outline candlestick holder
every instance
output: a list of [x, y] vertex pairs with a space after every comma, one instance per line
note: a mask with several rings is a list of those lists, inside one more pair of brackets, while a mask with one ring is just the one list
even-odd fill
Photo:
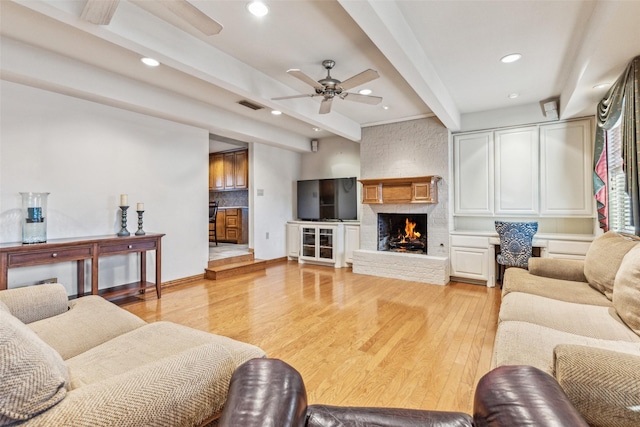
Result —
[[127, 210], [129, 206], [120, 206], [121, 212], [122, 212], [121, 217], [121, 230], [116, 234], [119, 236], [129, 236], [130, 234], [126, 227], [127, 227]]
[[139, 210], [137, 211], [138, 217], [138, 229], [135, 233], [135, 235], [145, 235], [145, 233], [143, 229], [143, 215], [144, 211], [143, 210]]

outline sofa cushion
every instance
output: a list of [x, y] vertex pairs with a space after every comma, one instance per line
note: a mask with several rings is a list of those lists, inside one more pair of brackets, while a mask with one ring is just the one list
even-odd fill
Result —
[[624, 426], [635, 427], [640, 426], [640, 411], [632, 409], [637, 407], [640, 394], [640, 356], [621, 353], [597, 348], [573, 345], [559, 345], [554, 349], [556, 379], [574, 405], [591, 426]]
[[613, 290], [613, 303], [614, 307], [624, 322], [638, 335], [640, 335], [640, 245], [637, 245], [627, 253], [623, 259], [615, 279], [615, 284]]
[[206, 344], [218, 344], [221, 357], [231, 357], [236, 367], [250, 359], [258, 357], [264, 357], [265, 353], [257, 347], [228, 338], [201, 331], [174, 323], [160, 321], [149, 324], [117, 337], [66, 361], [70, 371], [72, 389], [101, 381], [115, 375], [123, 374], [146, 364], [151, 363], [169, 356], [173, 354]]
[[640, 356], [640, 343], [597, 339], [569, 333], [526, 322], [516, 321], [506, 321], [499, 323], [494, 344], [494, 352], [491, 367], [507, 365], [531, 365], [553, 375], [554, 371], [554, 348], [560, 344], [571, 344], [587, 346], [611, 350]]
[[637, 241], [625, 237], [615, 232], [609, 231], [595, 239], [590, 246], [585, 258], [585, 269], [584, 274], [591, 286], [602, 293], [611, 301], [612, 295], [615, 277], [623, 258], [629, 250], [637, 244]]
[[621, 320], [613, 307], [598, 306], [572, 303], [520, 292], [512, 292], [503, 298], [499, 315], [499, 321], [523, 321], [557, 330], [592, 338], [636, 342], [640, 342], [640, 338]]
[[510, 292], [520, 292], [537, 295], [558, 300], [577, 303], [606, 306], [612, 306], [612, 303], [602, 294], [596, 290], [590, 287], [588, 283], [582, 282], [549, 278], [535, 275], [526, 270], [514, 268], [506, 269], [504, 280], [502, 294], [503, 300]]
[[59, 352], [61, 356], [65, 360], [84, 352], [113, 338], [147, 324], [145, 321], [99, 296], [93, 295], [69, 301], [70, 310], [62, 314], [27, 325], [33, 330], [46, 342]]
[[57, 283], [47, 284], [9, 289], [0, 292], [0, 301], [4, 302], [10, 310], [13, 315], [26, 324], [61, 314], [68, 310], [68, 298], [66, 290], [63, 285]]
[[59, 354], [53, 349], [42, 341], [39, 337], [17, 318], [3, 310], [0, 310], [0, 382], [0, 425], [10, 424], [14, 422], [27, 420], [59, 403], [67, 395], [65, 386], [69, 381], [67, 368]]
[[533, 275], [569, 281], [588, 282], [584, 274], [584, 261], [580, 260], [556, 258], [548, 258], [534, 257], [529, 260], [529, 265], [528, 270]]

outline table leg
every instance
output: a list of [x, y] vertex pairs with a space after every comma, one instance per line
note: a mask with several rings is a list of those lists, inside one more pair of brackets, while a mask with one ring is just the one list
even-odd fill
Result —
[[7, 266], [8, 260], [8, 254], [4, 253], [0, 255], [0, 290], [6, 290], [8, 285], [8, 270]]
[[155, 283], [156, 288], [157, 298], [160, 299], [161, 297], [161, 244], [161, 240], [162, 239], [158, 238], [156, 248], [156, 273], [155, 271], [156, 279], [155, 277], [156, 285]]
[[84, 284], [85, 286], [84, 277], [84, 259], [77, 261], [77, 296], [78, 298], [83, 296], [84, 294]]
[[146, 275], [146, 251], [142, 251], [141, 253], [140, 251], [140, 293], [145, 293], [147, 284]]

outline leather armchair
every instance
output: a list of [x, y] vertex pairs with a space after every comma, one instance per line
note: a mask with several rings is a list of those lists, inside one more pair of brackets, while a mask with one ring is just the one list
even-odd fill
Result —
[[506, 366], [495, 369], [484, 376], [478, 384], [475, 395], [473, 417], [465, 413], [391, 408], [344, 407], [321, 405], [307, 405], [306, 391], [300, 374], [288, 364], [276, 359], [253, 359], [240, 366], [232, 376], [228, 397], [219, 422], [218, 427], [305, 427], [361, 427], [365, 426], [388, 427], [451, 427], [519, 426], [553, 427], [564, 426], [580, 427], [588, 425], [570, 402], [553, 377], [533, 367], [527, 366]]

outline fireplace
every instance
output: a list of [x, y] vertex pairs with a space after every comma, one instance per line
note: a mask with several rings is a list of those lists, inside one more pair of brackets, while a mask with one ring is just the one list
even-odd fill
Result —
[[378, 251], [383, 251], [398, 252], [420, 254], [427, 254], [427, 214], [414, 214], [378, 213]]

